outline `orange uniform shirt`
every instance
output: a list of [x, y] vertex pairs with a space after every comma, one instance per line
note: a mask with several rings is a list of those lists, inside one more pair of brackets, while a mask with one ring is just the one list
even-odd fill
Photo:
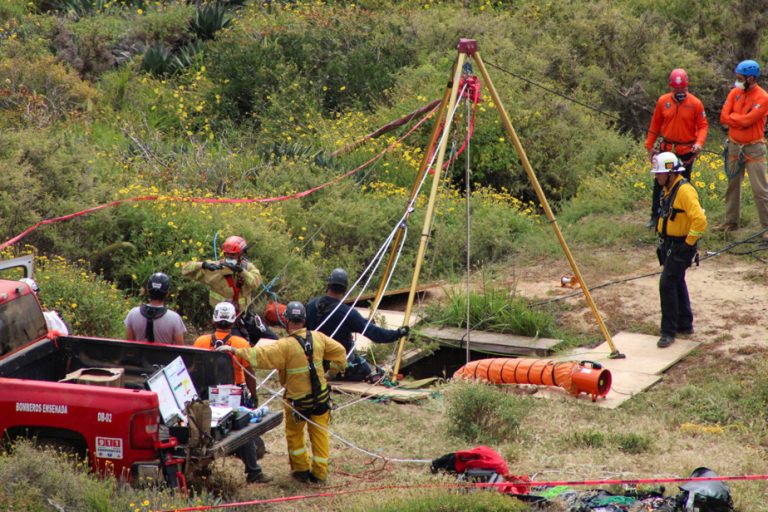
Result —
[[[239, 385], [245, 383], [245, 377], [242, 367], [236, 363], [238, 361], [245, 366], [249, 366], [248, 360], [232, 355], [233, 359], [235, 383]], [[193, 346], [195, 347], [213, 350], [214, 346], [211, 342], [212, 335], [208, 334], [198, 337]], [[244, 338], [237, 336], [231, 336], [228, 341], [229, 345], [236, 349], [243, 348], [250, 348], [250, 344]], [[215, 335], [217, 340], [222, 340], [226, 337], [228, 333], [217, 329]]]
[[768, 93], [756, 84], [747, 91], [735, 87], [729, 93], [720, 115], [720, 123], [729, 127], [728, 136], [734, 142], [741, 144], [747, 144], [762, 141], [764, 137], [764, 133], [768, 111]]
[[670, 92], [661, 96], [657, 102], [646, 139], [645, 146], [647, 150], [651, 150], [658, 137], [663, 137], [667, 142], [679, 145], [676, 149], [676, 154], [681, 155], [689, 153], [693, 144], [704, 145], [708, 131], [708, 124], [703, 104], [698, 98], [691, 93], [687, 93], [686, 98], [679, 104], [674, 97], [674, 93]]

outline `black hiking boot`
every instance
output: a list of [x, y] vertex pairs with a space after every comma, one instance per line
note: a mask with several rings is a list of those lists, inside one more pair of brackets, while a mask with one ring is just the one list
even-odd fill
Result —
[[657, 347], [660, 348], [666, 348], [673, 344], [675, 340], [674, 336], [673, 336], [666, 334], [662, 334], [657, 342]]

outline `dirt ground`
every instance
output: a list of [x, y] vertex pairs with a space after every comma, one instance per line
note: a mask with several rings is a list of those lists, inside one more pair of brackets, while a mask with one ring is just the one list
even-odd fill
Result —
[[[710, 345], [737, 359], [751, 347], [768, 347], [768, 322], [761, 321], [768, 309], [768, 266], [749, 257], [724, 254], [707, 259], [688, 271], [687, 280], [694, 316], [695, 340]], [[593, 290], [592, 295], [612, 335], [621, 329], [648, 334], [658, 334], [660, 319], [658, 276], [654, 275]], [[517, 270], [515, 279], [506, 283], [527, 298], [539, 297], [544, 300], [573, 293], [573, 289], [561, 287], [559, 278], [572, 272], [564, 257], [562, 262], [549, 262]], [[587, 265], [578, 264], [589, 286], [594, 287], [610, 281], [660, 271], [657, 262], [647, 257], [638, 258], [634, 263], [616, 264], [616, 254], [593, 255]], [[586, 332], [594, 331], [597, 341], [600, 337], [599, 330], [583, 296], [564, 299], [571, 309], [565, 314], [565, 322]], [[618, 259], [630, 260], [626, 254]]]

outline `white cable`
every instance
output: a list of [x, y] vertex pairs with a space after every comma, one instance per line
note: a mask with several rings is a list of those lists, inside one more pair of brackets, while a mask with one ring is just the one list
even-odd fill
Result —
[[[349, 288], [344, 296], [334, 308], [318, 326], [315, 330], [319, 330], [333, 315], [347, 299], [354, 289], [358, 285], [370, 268], [375, 262], [377, 258], [381, 261], [384, 252], [389, 246], [401, 224], [406, 223], [408, 218], [412, 212], [419, 193], [426, 180], [429, 173], [425, 172], [415, 193], [409, 202], [403, 214], [393, 229], [380, 247], [373, 259], [353, 285]], [[452, 124], [454, 118], [460, 104], [458, 101], [449, 115], [444, 126], [444, 130], [448, 129]], [[440, 137], [434, 151], [429, 163], [427, 169], [431, 169], [439, 152], [439, 149], [442, 142], [442, 137]], [[257, 379], [257, 390], [264, 386], [267, 381], [278, 371], [273, 369], [260, 383]], [[351, 351], [347, 355], [347, 359], [358, 343], [354, 341]], [[353, 303], [352, 308], [356, 304], [362, 294], [362, 290], [361, 292]], [[274, 394], [265, 402], [268, 403], [275, 398]], [[459, 96], [463, 93], [467, 86], [466, 83]], [[375, 309], [371, 311], [371, 319], [375, 313]], [[336, 329], [336, 331], [343, 322], [343, 320]], [[284, 388], [276, 392], [281, 393]], [[391, 274], [387, 282], [391, 279]], [[399, 260], [399, 252], [397, 257]]]

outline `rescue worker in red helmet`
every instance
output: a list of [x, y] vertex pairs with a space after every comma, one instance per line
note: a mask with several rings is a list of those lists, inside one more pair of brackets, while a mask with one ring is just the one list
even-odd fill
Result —
[[[702, 149], [707, 138], [708, 124], [703, 104], [699, 99], [688, 91], [688, 75], [684, 69], [676, 68], [670, 74], [668, 83], [671, 91], [658, 98], [646, 139], [645, 146], [651, 161], [658, 152], [671, 152], [677, 155], [685, 167], [684, 176], [689, 181], [695, 159]], [[654, 180], [652, 203], [651, 218], [647, 225], [648, 229], [656, 226], [656, 221], [659, 217], [659, 212], [661, 189]], [[660, 143], [657, 148], [656, 143], [660, 138]]]
[[659, 239], [657, 254], [660, 263], [663, 267], [659, 284], [661, 308], [661, 320], [660, 337], [657, 343], [658, 348], [665, 348], [674, 343], [676, 335], [689, 335], [693, 333], [693, 317], [685, 277], [686, 271], [697, 257], [697, 243], [707, 228], [707, 219], [699, 201], [696, 189], [683, 177], [684, 169], [682, 164], [674, 153], [665, 152], [655, 156], [652, 171], [656, 181], [663, 189], [663, 194], [657, 228]]
[[[284, 316], [287, 323], [288, 336], [272, 343], [237, 349], [227, 345], [220, 347], [215, 350], [233, 353], [236, 357], [246, 359], [252, 368], [278, 370], [280, 383], [285, 389], [284, 398], [286, 402], [285, 415], [286, 438], [293, 478], [301, 482], [323, 482], [327, 479], [330, 449], [328, 427], [330, 420], [330, 388], [325, 379], [324, 362], [328, 362], [332, 369], [340, 370], [346, 366], [346, 350], [341, 344], [318, 331], [311, 331], [306, 328], [306, 309], [300, 301], [288, 302]], [[305, 438], [305, 426], [309, 434], [312, 453], [311, 460], [307, 450]]]
[[[759, 64], [753, 60], [744, 60], [735, 67], [735, 83], [723, 106], [720, 117], [721, 124], [728, 127], [728, 139], [725, 149], [725, 156], [728, 181], [728, 185], [725, 196], [726, 209], [724, 222], [713, 230], [718, 231], [734, 231], [739, 228], [740, 212], [740, 192], [745, 170], [748, 174], [760, 223], [763, 229], [768, 229], [768, 181], [766, 177], [766, 155], [765, 130], [768, 113], [768, 93], [757, 84], [761, 69]], [[768, 231], [761, 236], [768, 241]]]
[[232, 303], [235, 307], [238, 317], [236, 327], [232, 330], [237, 334], [248, 339], [252, 345], [262, 338], [278, 339], [275, 333], [265, 325], [254, 311], [254, 300], [258, 295], [262, 280], [259, 270], [246, 258], [247, 244], [246, 240], [239, 236], [229, 236], [222, 245], [223, 257], [217, 261], [192, 261], [182, 267], [182, 276], [200, 282], [209, 288], [209, 304], [213, 307], [223, 301]]

